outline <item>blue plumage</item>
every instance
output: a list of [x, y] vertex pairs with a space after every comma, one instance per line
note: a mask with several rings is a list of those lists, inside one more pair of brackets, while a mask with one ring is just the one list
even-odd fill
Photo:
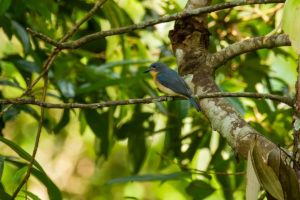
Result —
[[150, 73], [153, 77], [156, 85], [157, 85], [159, 89], [166, 93], [174, 95], [175, 94], [183, 95], [189, 99], [193, 105], [197, 110], [197, 111], [201, 111], [199, 106], [196, 102], [191, 95], [190, 91], [188, 86], [180, 75], [176, 72], [164, 64], [158, 62], [156, 63], [151, 64], [146, 72], [150, 72]]

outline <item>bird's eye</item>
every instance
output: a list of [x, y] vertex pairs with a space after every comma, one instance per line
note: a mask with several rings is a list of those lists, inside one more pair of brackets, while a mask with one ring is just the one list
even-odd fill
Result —
[[155, 69], [156, 67], [154, 64], [153, 68]]

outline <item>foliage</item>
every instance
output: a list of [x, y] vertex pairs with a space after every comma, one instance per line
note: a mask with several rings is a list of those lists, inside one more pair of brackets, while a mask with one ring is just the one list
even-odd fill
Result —
[[[223, 139], [210, 128], [210, 124], [203, 114], [197, 113], [187, 100], [174, 102], [123, 106], [93, 110], [74, 109], [58, 110], [52, 109], [46, 110], [42, 140], [32, 174], [38, 179], [28, 183], [29, 199], [78, 199], [121, 199], [125, 197], [141, 199], [245, 199], [245, 175], [194, 174], [185, 167], [210, 171], [229, 172], [245, 171], [246, 165], [242, 157], [238, 165], [232, 151]], [[49, 73], [49, 89], [47, 95], [47, 101], [55, 103], [68, 102], [89, 103], [157, 96], [161, 94], [155, 87], [149, 76], [143, 73], [151, 62], [160, 60], [176, 70], [176, 63], [167, 34], [175, 23], [171, 22], [121, 35], [106, 37], [87, 44], [76, 50], [64, 50], [57, 57]], [[26, 33], [26, 26], [58, 40], [94, 6], [93, 1], [87, 0], [59, 1], [19, 0], [0, 0], [0, 39], [1, 98], [16, 98], [42, 71], [42, 66], [53, 47]], [[296, 58], [290, 46], [268, 50], [260, 50], [239, 56], [228, 62], [217, 71], [216, 80], [222, 90], [233, 92], [263, 92], [285, 96], [293, 96], [296, 77]], [[0, 121], [1, 135], [0, 154], [0, 196], [7, 200], [20, 181], [12, 178], [27, 165], [33, 145], [40, 113], [39, 107], [28, 105], [20, 105], [8, 110]], [[217, 12], [209, 15], [210, 47], [211, 52], [218, 50], [245, 38], [264, 35], [274, 29], [282, 11], [270, 12], [276, 5], [243, 6], [246, 9], [230, 9]], [[182, 11], [185, 2], [177, 0], [168, 1], [132, 0], [109, 0], [96, 14], [75, 33], [70, 40], [75, 40], [87, 34], [128, 25], [163, 15]], [[239, 112], [255, 129], [281, 146], [288, 147], [292, 144], [291, 135], [292, 109], [275, 101], [240, 98], [228, 99]], [[41, 99], [42, 91], [40, 82], [32, 91], [30, 95]], [[259, 15], [256, 8], [260, 9], [265, 15]], [[48, 190], [48, 194], [42, 189], [44, 185]], [[212, 3], [219, 3], [224, 1], [216, 0]], [[161, 157], [157, 152], [161, 153], [167, 157]]]

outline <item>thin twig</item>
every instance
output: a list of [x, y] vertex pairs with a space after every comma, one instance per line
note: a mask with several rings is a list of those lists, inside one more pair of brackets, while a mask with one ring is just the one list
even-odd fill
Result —
[[[22, 188], [25, 183], [26, 183], [30, 176], [34, 161], [35, 161], [35, 157], [37, 152], [42, 129], [44, 116], [44, 112], [45, 108], [43, 107], [41, 107], [41, 114], [38, 129], [35, 141], [34, 149], [32, 155], [30, 162], [28, 165], [28, 168], [26, 174], [24, 178], [18, 186], [14, 193], [13, 192], [12, 199], [14, 200], [17, 196], [19, 192]], [[44, 87], [43, 92], [42, 101], [45, 101], [46, 98], [47, 88], [48, 74], [46, 73], [44, 77]]]
[[[47, 108], [55, 108], [60, 109], [73, 108], [94, 109], [114, 106], [134, 104], [147, 104], [151, 103], [167, 101], [182, 100], [186, 100], [186, 98], [178, 96], [161, 96], [152, 98], [130, 99], [116, 101], [112, 101], [97, 103], [84, 104], [80, 103], [65, 103], [57, 104], [45, 102], [37, 99], [23, 99], [19, 98], [11, 99], [0, 99], [0, 104], [12, 104], [16, 105], [23, 104], [29, 104], [36, 105]], [[225, 92], [218, 92], [214, 93], [209, 93], [196, 96], [194, 97], [200, 99], [209, 98], [213, 98], [236, 97], [247, 97], [254, 98], [269, 99], [281, 102], [293, 107], [294, 103], [292, 99], [288, 97], [262, 93], [242, 92], [233, 93]]]
[[182, 169], [186, 170], [193, 171], [203, 174], [204, 172], [204, 174], [208, 174], [225, 175], [244, 175], [245, 173], [245, 171], [239, 172], [227, 173], [229, 172], [222, 172], [210, 171], [200, 170], [195, 168], [191, 168], [176, 162], [171, 159], [165, 155], [161, 153], [157, 153], [159, 152], [156, 153], [164, 159], [175, 165], [179, 166]]
[[244, 1], [238, 0], [240, 1], [235, 1], [222, 3], [190, 10], [160, 17], [156, 19], [148, 20], [140, 23], [127, 26], [116, 29], [98, 32], [85, 36], [77, 40], [71, 42], [61, 43], [57, 42], [46, 36], [40, 33], [34, 31], [30, 29], [29, 32], [35, 36], [38, 37], [44, 41], [49, 43], [59, 48], [64, 49], [74, 49], [79, 47], [88, 42], [101, 38], [108, 36], [121, 34], [129, 32], [134, 30], [141, 29], [158, 24], [173, 21], [182, 18], [199, 15], [201, 14], [208, 13], [221, 10], [243, 5], [261, 4], [274, 3], [282, 3], [286, 0], [258, 0]]

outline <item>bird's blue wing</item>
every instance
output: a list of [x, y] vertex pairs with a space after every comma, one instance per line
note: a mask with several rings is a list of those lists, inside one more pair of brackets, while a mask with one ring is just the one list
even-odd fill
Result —
[[178, 93], [187, 97], [191, 97], [188, 87], [182, 78], [176, 72], [172, 70], [168, 70], [167, 72], [162, 72], [157, 75], [157, 81], [164, 86], [172, 90], [177, 93]]

